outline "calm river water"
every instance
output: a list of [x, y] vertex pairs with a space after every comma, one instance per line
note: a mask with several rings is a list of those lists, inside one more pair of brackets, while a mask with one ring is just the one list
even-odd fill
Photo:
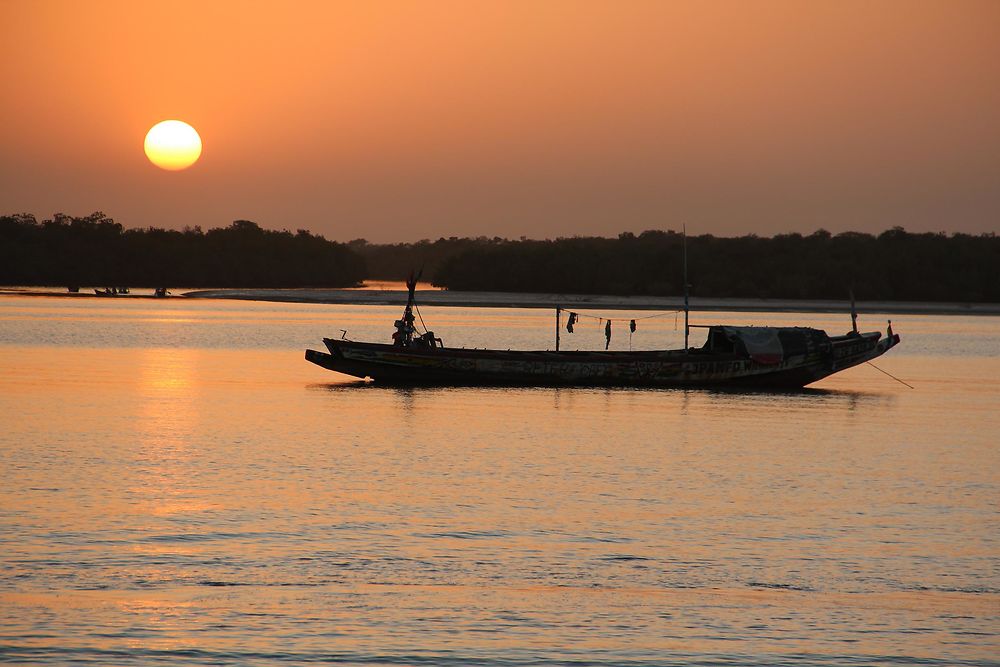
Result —
[[[868, 365], [849, 370], [800, 393], [730, 393], [698, 390], [511, 389], [388, 389], [359, 384], [303, 361], [303, 350], [346, 328], [353, 339], [387, 340], [400, 308], [187, 300], [60, 299], [4, 296], [0, 309], [0, 662], [41, 664], [368, 665], [997, 665], [1000, 652], [1000, 317], [893, 316], [902, 344], [876, 363], [916, 387], [910, 390]], [[551, 347], [552, 311], [424, 308], [422, 316], [450, 346]], [[810, 325], [841, 333], [850, 327], [848, 315], [709, 313], [696, 316], [699, 322]], [[672, 316], [639, 321], [635, 348], [679, 347], [682, 336]], [[585, 319], [563, 347], [603, 346], [599, 322]], [[885, 329], [885, 316], [861, 314], [862, 330]], [[628, 349], [627, 328], [617, 325], [613, 347]]]

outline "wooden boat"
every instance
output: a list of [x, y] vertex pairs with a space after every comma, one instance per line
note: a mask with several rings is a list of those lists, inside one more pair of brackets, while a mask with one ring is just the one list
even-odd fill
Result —
[[559, 351], [557, 338], [556, 351], [510, 351], [486, 349], [446, 348], [431, 331], [418, 336], [413, 321], [415, 279], [408, 282], [409, 296], [402, 320], [397, 320], [392, 344], [323, 338], [328, 351], [306, 350], [306, 360], [330, 370], [382, 384], [401, 385], [529, 385], [670, 387], [675, 386], [723, 386], [769, 388], [801, 388], [832, 374], [879, 357], [901, 341], [890, 327], [885, 338], [879, 332], [859, 333], [852, 303], [852, 332], [832, 337], [822, 330], [798, 327], [736, 327], [725, 325], [707, 326], [707, 342], [700, 348], [688, 348], [687, 298], [685, 294], [685, 349], [655, 351]]

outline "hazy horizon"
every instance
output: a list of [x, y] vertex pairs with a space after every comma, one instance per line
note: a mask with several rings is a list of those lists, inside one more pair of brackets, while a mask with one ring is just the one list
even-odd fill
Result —
[[[912, 232], [996, 232], [1000, 211], [1000, 3], [966, 0], [958, 2], [799, 3], [786, 1], [733, 4], [684, 2], [404, 3], [305, 3], [292, 6], [236, 3], [8, 2], [0, 5], [0, 70], [9, 100], [0, 129], [0, 212], [85, 216], [99, 209], [127, 227], [222, 227], [243, 218], [269, 229], [304, 229], [340, 241], [402, 242], [451, 237], [557, 238], [672, 229], [719, 236], [856, 231], [876, 234], [899, 225]], [[142, 151], [144, 133], [155, 123], [170, 117], [190, 122], [205, 142], [201, 160], [187, 171], [167, 173], [149, 164]]]

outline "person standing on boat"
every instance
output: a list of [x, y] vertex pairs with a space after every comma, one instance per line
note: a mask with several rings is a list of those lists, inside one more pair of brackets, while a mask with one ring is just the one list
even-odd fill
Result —
[[403, 318], [394, 322], [396, 329], [392, 335], [393, 345], [405, 347], [409, 346], [412, 342], [415, 331], [414, 320], [411, 310], [407, 308], [404, 313]]
[[405, 337], [403, 320], [397, 320], [393, 323], [396, 329], [392, 335], [392, 341], [394, 346], [400, 347], [405, 345]]

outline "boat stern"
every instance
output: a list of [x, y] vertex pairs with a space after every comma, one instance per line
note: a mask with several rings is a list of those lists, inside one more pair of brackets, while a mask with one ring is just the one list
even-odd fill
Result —
[[305, 352], [305, 360], [327, 369], [330, 370], [336, 370], [336, 360], [334, 355], [311, 349], [307, 349]]
[[346, 359], [333, 348], [332, 353], [328, 353], [310, 349], [305, 350], [305, 360], [317, 365], [325, 369], [362, 379], [369, 377], [369, 368]]

